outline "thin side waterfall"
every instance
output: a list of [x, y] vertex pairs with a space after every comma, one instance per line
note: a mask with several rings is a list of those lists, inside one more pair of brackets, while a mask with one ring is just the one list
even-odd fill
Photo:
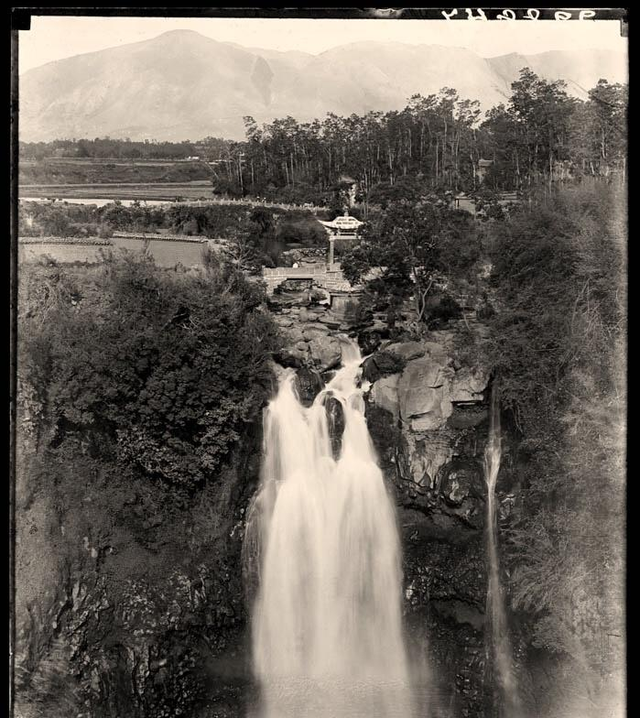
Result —
[[[294, 371], [284, 374], [277, 395], [267, 408], [264, 423], [263, 481], [247, 526], [259, 548], [259, 586], [253, 614], [253, 668], [261, 690], [259, 718], [411, 718], [413, 711], [407, 658], [403, 639], [401, 609], [401, 551], [393, 504], [388, 496], [365, 420], [363, 393], [360, 381], [362, 358], [356, 344], [343, 338], [343, 365], [308, 409], [301, 404], [296, 396]], [[326, 403], [331, 398], [339, 402], [345, 422], [341, 445], [334, 459]]]
[[497, 513], [495, 489], [500, 466], [502, 450], [499, 397], [494, 385], [491, 395], [489, 440], [485, 449], [484, 462], [485, 476], [487, 487], [487, 515], [486, 520], [487, 554], [489, 566], [486, 611], [488, 622], [487, 660], [490, 668], [489, 680], [494, 689], [495, 705], [494, 715], [504, 718], [517, 718], [520, 714], [520, 706], [517, 688], [513, 672], [511, 645], [505, 607], [504, 596], [500, 578], [500, 567], [498, 551], [498, 534]]

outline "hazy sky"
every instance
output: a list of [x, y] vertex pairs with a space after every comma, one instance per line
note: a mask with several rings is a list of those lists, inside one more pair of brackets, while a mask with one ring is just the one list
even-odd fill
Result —
[[315, 54], [344, 43], [366, 40], [390, 40], [414, 44], [436, 44], [466, 47], [482, 56], [488, 57], [515, 52], [530, 54], [551, 50], [599, 48], [627, 51], [627, 39], [620, 37], [620, 21], [497, 21], [485, 22], [471, 21], [296, 19], [168, 18], [80, 17], [45, 17], [32, 17], [31, 30], [19, 32], [19, 63], [21, 72], [54, 60], [128, 43], [149, 39], [169, 30], [190, 29], [217, 40], [235, 42], [246, 46], [282, 50], [301, 50]]

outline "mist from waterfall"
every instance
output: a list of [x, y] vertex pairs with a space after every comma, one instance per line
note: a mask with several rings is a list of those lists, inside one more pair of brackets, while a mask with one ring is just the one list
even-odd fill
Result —
[[500, 578], [500, 565], [498, 551], [498, 531], [496, 497], [496, 484], [501, 462], [502, 446], [499, 397], [495, 385], [491, 395], [489, 440], [485, 449], [484, 462], [485, 478], [487, 486], [487, 507], [486, 526], [488, 569], [488, 582], [486, 606], [488, 625], [486, 629], [487, 641], [487, 658], [490, 669], [489, 680], [494, 689], [496, 702], [494, 715], [506, 718], [517, 718], [520, 714], [520, 702], [513, 672], [512, 653], [502, 585]]
[[[407, 657], [403, 638], [401, 608], [401, 550], [393, 504], [388, 494], [365, 421], [360, 352], [355, 344], [343, 337], [343, 365], [307, 409], [297, 398], [294, 370], [287, 371], [281, 380], [277, 394], [265, 412], [262, 487], [254, 502], [249, 529], [257, 533], [259, 549], [259, 588], [254, 608], [252, 630], [254, 671], [261, 688], [259, 718], [411, 718], [413, 711]], [[332, 400], [341, 405], [344, 423], [341, 445], [334, 454], [327, 405]]]

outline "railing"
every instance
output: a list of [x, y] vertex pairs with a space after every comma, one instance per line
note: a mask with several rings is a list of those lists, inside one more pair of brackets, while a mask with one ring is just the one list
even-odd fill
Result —
[[225, 198], [214, 197], [203, 200], [185, 200], [180, 203], [185, 204], [203, 206], [209, 204], [215, 204], [253, 207], [257, 206], [264, 207], [272, 207], [287, 210], [306, 210], [314, 213], [326, 210], [326, 207], [311, 205], [307, 203], [303, 204], [283, 203], [273, 202], [265, 200], [242, 198]]

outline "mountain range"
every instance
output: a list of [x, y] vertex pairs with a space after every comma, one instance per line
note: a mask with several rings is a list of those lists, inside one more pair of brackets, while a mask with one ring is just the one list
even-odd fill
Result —
[[448, 86], [457, 90], [461, 98], [478, 99], [484, 111], [508, 99], [511, 85], [522, 67], [528, 67], [547, 80], [564, 79], [570, 93], [583, 99], [601, 77], [615, 83], [627, 81], [626, 57], [621, 53], [599, 50], [555, 51], [532, 55], [510, 54], [486, 59], [465, 48], [433, 45], [414, 45], [395, 42], [356, 42], [336, 47], [315, 55], [297, 51], [279, 52], [216, 41], [191, 30], [174, 30], [148, 40], [63, 59], [30, 70], [19, 76], [21, 141], [104, 137], [179, 141], [214, 136], [236, 139], [244, 138], [243, 116], [251, 115], [259, 124], [290, 115], [301, 122], [324, 117], [327, 112], [346, 115], [403, 108], [411, 94], [428, 95]]

